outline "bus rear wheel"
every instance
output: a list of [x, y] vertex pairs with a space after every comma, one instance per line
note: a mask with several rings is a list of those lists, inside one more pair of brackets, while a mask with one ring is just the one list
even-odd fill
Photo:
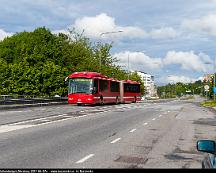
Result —
[[134, 97], [134, 99], [133, 103], [136, 103], [137, 101], [136, 97]]
[[119, 101], [117, 96], [116, 99], [115, 103], [116, 105], [119, 104]]

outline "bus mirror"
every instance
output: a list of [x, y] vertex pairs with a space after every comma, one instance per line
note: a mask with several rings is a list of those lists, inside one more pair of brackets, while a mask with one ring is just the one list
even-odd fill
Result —
[[68, 84], [68, 77], [66, 77], [64, 81], [66, 82], [64, 82], [67, 86]]

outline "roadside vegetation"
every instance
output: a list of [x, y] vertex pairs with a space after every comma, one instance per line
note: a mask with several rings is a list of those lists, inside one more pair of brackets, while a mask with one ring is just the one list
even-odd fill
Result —
[[216, 107], [216, 100], [207, 100], [209, 101], [205, 101], [200, 104], [203, 106], [212, 107]]
[[[193, 83], [189, 83], [185, 84], [185, 83], [178, 82], [175, 84], [170, 84], [170, 83], [167, 85], [158, 87], [157, 89], [159, 97], [162, 98], [173, 98], [178, 97], [183, 99], [187, 97], [187, 98], [194, 95], [199, 95], [205, 97], [206, 97], [209, 99], [213, 99], [213, 76], [212, 79], [210, 82], [203, 82], [200, 80], [197, 81]], [[205, 93], [204, 86], [207, 85], [209, 86], [209, 91]]]
[[[70, 74], [76, 71], [92, 71], [99, 72], [105, 75], [121, 80], [128, 79], [128, 73], [115, 64], [118, 60], [110, 55], [111, 44], [98, 42], [96, 43], [85, 37], [81, 34], [76, 33], [73, 29], [68, 35], [62, 33], [56, 34], [52, 34], [49, 29], [43, 27], [35, 29], [33, 32], [21, 32], [7, 38], [0, 42], [0, 95], [6, 94], [15, 95], [25, 95], [48, 96], [58, 95], [63, 96], [67, 94], [67, 86], [64, 82], [64, 79]], [[141, 88], [142, 94], [144, 91], [144, 87], [141, 79], [135, 71], [129, 75], [129, 79], [141, 82], [142, 86]]]

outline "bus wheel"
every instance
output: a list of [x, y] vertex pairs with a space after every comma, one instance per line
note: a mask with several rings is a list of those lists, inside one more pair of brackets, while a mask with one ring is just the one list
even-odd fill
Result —
[[100, 100], [100, 105], [103, 105], [104, 104], [103, 97], [101, 97]]
[[119, 102], [118, 97], [116, 97], [115, 105], [116, 104], [120, 103]]
[[134, 98], [134, 102], [135, 104], [137, 100], [135, 96]]

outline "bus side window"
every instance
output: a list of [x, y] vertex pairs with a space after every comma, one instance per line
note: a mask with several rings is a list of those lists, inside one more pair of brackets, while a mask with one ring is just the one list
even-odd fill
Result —
[[93, 94], [97, 94], [98, 92], [98, 80], [94, 80], [93, 89]]

